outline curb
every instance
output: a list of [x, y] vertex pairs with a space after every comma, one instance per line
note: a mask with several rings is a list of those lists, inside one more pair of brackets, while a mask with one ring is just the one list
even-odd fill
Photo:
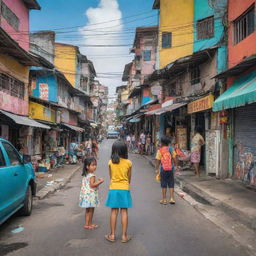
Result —
[[[175, 179], [175, 184], [183, 191], [188, 194], [198, 202], [204, 205], [206, 205], [218, 207], [223, 211], [246, 226], [250, 229], [256, 231], [256, 222], [255, 220], [250, 218], [242, 212], [235, 208], [213, 197], [201, 189], [188, 182], [187, 182], [180, 176], [176, 176]], [[150, 165], [154, 167], [154, 160], [147, 156], [143, 155], [144, 158], [148, 160]]]
[[77, 166], [74, 170], [70, 172], [68, 176], [64, 178], [60, 181], [50, 186], [46, 186], [42, 188], [42, 189], [37, 192], [35, 198], [41, 200], [45, 198], [50, 194], [52, 194], [56, 191], [66, 186], [67, 183], [70, 182], [71, 179], [75, 174], [81, 167], [82, 166]]

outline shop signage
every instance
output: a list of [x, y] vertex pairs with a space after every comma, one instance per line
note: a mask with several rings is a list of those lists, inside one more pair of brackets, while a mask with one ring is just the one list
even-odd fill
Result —
[[156, 85], [151, 87], [151, 91], [152, 95], [156, 95], [157, 96], [161, 93], [162, 87], [160, 85]]
[[214, 96], [211, 94], [207, 96], [192, 102], [188, 104], [188, 112], [189, 114], [206, 110], [211, 109], [213, 105], [214, 100]]
[[40, 83], [39, 86], [40, 95], [40, 99], [44, 100], [48, 100], [49, 96], [49, 91], [48, 84], [44, 83]]

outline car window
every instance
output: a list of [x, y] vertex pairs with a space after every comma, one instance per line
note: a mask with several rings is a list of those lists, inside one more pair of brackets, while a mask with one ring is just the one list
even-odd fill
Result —
[[0, 151], [0, 168], [5, 166], [5, 161], [1, 148]]
[[2, 143], [7, 153], [10, 160], [11, 165], [13, 166], [21, 164], [21, 160], [20, 157], [14, 148], [15, 147], [13, 147], [8, 143], [2, 142], [4, 143]]

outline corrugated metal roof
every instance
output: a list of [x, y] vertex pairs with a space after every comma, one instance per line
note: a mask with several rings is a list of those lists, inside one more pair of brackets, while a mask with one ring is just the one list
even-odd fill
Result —
[[33, 119], [23, 116], [21, 116], [14, 114], [1, 110], [0, 111], [1, 113], [10, 118], [17, 124], [33, 127], [41, 128], [46, 129], [50, 129], [51, 127], [40, 123], [36, 121]]
[[84, 132], [84, 129], [79, 127], [68, 124], [62, 123], [62, 125], [68, 127], [68, 128], [78, 132]]

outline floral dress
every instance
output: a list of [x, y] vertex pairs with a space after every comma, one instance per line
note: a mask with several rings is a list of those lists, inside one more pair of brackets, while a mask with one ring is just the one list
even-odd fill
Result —
[[92, 173], [90, 173], [85, 176], [84, 176], [82, 180], [82, 184], [80, 194], [79, 202], [79, 206], [83, 208], [93, 208], [98, 206], [99, 205], [98, 188], [91, 188], [90, 185], [90, 178], [96, 176]]

